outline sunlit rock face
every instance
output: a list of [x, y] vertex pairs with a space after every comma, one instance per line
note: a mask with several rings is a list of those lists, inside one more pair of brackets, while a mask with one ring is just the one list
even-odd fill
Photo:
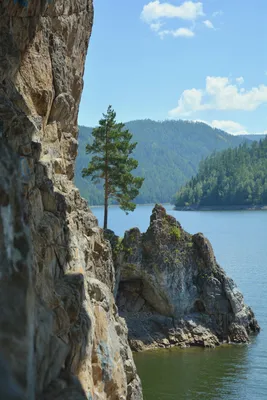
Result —
[[126, 232], [122, 243], [114, 241], [116, 273], [118, 282], [117, 302], [120, 313], [126, 319], [129, 330], [129, 338], [133, 349], [138, 350], [145, 348], [179, 346], [185, 347], [194, 345], [213, 347], [224, 341], [231, 342], [248, 342], [250, 333], [259, 332], [259, 327], [250, 307], [246, 306], [242, 295], [234, 283], [217, 263], [210, 242], [200, 233], [191, 235], [184, 231], [174, 217], [167, 215], [165, 209], [161, 205], [156, 205], [152, 213], [148, 230], [143, 234], [136, 228]]
[[77, 118], [83, 83], [84, 64], [93, 21], [93, 0], [3, 0], [0, 5], [0, 152], [0, 284], [1, 288], [0, 351], [8, 367], [11, 392], [4, 398], [12, 400], [14, 393], [27, 399], [142, 399], [141, 388], [127, 339], [127, 328], [124, 321], [118, 315], [113, 295], [115, 277], [110, 245], [105, 239], [96, 219], [72, 182], [77, 146]]

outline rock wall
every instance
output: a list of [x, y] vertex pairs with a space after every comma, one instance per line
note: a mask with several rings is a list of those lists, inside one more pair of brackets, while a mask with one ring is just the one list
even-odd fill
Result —
[[243, 297], [232, 280], [228, 278], [216, 261], [210, 242], [201, 234], [191, 235], [184, 231], [174, 217], [167, 215], [165, 209], [157, 204], [153, 210], [148, 231], [143, 234], [136, 228], [126, 232], [122, 242], [116, 241], [113, 237], [113, 246], [114, 250], [117, 276], [119, 283], [117, 294], [117, 302], [120, 313], [126, 319], [129, 330], [130, 343], [133, 349], [138, 350], [146, 348], [178, 346], [182, 347], [196, 345], [213, 347], [223, 342], [249, 342], [249, 334], [260, 330], [251, 308], [245, 305]]
[[33, 399], [121, 399], [136, 400], [142, 399], [141, 387], [127, 339], [127, 328], [123, 319], [119, 317], [113, 295], [115, 278], [110, 245], [104, 238], [96, 219], [72, 183], [75, 159], [77, 152], [77, 115], [83, 84], [84, 64], [93, 21], [93, 0], [3, 0], [0, 5], [0, 205], [0, 297], [1, 305], [0, 328], [0, 354], [9, 369], [11, 395], [7, 395], [6, 399], [20, 398]]

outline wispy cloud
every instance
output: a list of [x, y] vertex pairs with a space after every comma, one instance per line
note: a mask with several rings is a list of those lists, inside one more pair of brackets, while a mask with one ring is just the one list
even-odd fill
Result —
[[174, 37], [185, 37], [189, 38], [194, 37], [195, 34], [194, 33], [192, 30], [185, 28], [178, 28], [180, 29], [172, 30], [163, 30], [159, 32], [159, 36], [162, 38], [167, 35], [170, 35]]
[[236, 78], [236, 82], [240, 85], [242, 85], [244, 83], [244, 79], [241, 75], [241, 77]]
[[245, 127], [239, 123], [236, 122], [231, 120], [213, 120], [210, 125], [215, 128], [226, 131], [226, 132], [237, 135], [238, 134], [246, 134], [247, 132]]
[[215, 29], [213, 24], [210, 20], [207, 20], [203, 21], [203, 23], [207, 28], [211, 29]]
[[213, 12], [212, 17], [216, 17], [220, 16], [224, 14], [222, 10], [218, 10], [218, 11]]
[[216, 128], [224, 131], [233, 135], [243, 135], [254, 134], [267, 135], [267, 131], [258, 132], [254, 132], [252, 133], [248, 132], [246, 127], [239, 123], [231, 120], [214, 120], [210, 122], [205, 120], [197, 119], [198, 120], [193, 120], [193, 122], [202, 122], [214, 128]]
[[151, 23], [150, 26], [151, 30], [155, 32], [161, 31], [160, 30], [161, 28], [164, 24], [160, 22], [154, 22], [156, 23]]

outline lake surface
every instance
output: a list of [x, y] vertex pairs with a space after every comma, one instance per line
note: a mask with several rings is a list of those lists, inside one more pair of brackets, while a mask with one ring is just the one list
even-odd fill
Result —
[[[202, 232], [208, 237], [212, 244], [218, 261], [224, 269], [234, 280], [244, 295], [246, 303], [251, 306], [262, 329], [261, 333], [251, 341], [249, 345], [224, 346], [213, 350], [193, 348], [184, 350], [176, 349], [139, 353], [135, 355], [136, 364], [142, 381], [145, 400], [267, 400], [267, 211], [191, 212], [174, 211], [170, 205], [166, 205], [167, 212], [174, 216], [182, 225], [184, 229], [191, 233]], [[115, 231], [119, 236], [123, 236], [124, 231], [136, 225], [142, 231], [146, 231], [153, 206], [138, 206], [134, 213], [127, 216], [118, 207], [110, 207], [109, 212], [109, 228]], [[103, 208], [92, 208], [101, 226], [103, 222]]]

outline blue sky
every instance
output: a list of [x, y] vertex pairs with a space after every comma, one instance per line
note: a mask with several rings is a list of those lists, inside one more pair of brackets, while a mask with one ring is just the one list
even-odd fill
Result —
[[204, 0], [200, 1], [158, 0], [95, 0], [95, 14], [93, 30], [87, 57], [84, 81], [84, 88], [79, 115], [79, 123], [88, 126], [95, 126], [110, 103], [117, 112], [117, 119], [124, 122], [135, 119], [151, 118], [156, 120], [175, 119], [201, 120], [234, 134], [267, 132], [267, 26], [266, 22], [267, 8], [267, 0]]

